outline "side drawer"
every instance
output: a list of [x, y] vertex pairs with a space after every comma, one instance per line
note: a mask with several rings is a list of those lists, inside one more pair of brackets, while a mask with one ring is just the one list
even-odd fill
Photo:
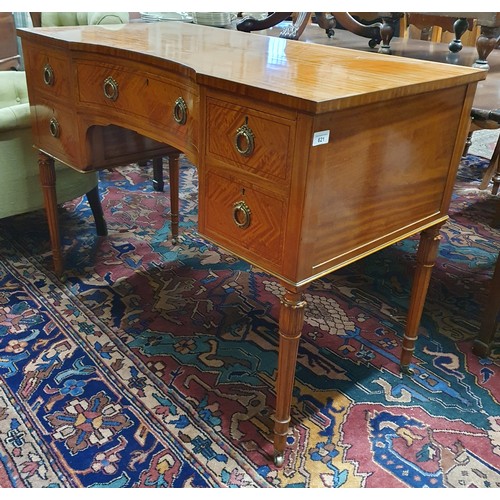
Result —
[[[107, 65], [97, 65], [79, 61], [77, 65], [78, 97], [81, 104], [93, 105], [106, 108], [106, 113], [112, 112], [130, 116], [133, 124], [135, 116], [139, 119], [138, 123], [159, 128], [169, 134], [165, 141], [177, 146], [187, 143], [188, 139], [192, 139], [196, 121], [195, 117], [197, 98], [192, 89], [175, 82], [161, 80], [141, 72], [134, 72], [123, 67]], [[166, 140], [173, 139], [172, 143]]]
[[29, 59], [27, 66], [30, 70], [31, 86], [50, 97], [67, 98], [71, 97], [71, 78], [70, 63], [63, 53], [61, 53], [56, 50], [52, 51], [43, 49], [39, 50], [31, 49], [26, 52]]
[[217, 173], [213, 170], [209, 170], [205, 177], [206, 188], [203, 193], [205, 199], [200, 201], [205, 209], [204, 220], [204, 228], [200, 228], [206, 236], [239, 256], [247, 259], [267, 269], [278, 270], [281, 266], [283, 255], [283, 233], [287, 212], [285, 200], [252, 185], [246, 184], [228, 175]]
[[36, 116], [36, 120], [34, 128], [35, 136], [35, 146], [40, 148], [51, 155], [77, 168], [82, 146], [79, 139], [78, 124], [75, 113], [62, 109], [62, 105], [54, 106], [53, 102], [45, 101], [40, 101], [32, 107], [32, 112]]
[[295, 126], [294, 121], [267, 113], [229, 103], [209, 96], [207, 100], [207, 155], [225, 163], [230, 162], [232, 165], [263, 178], [276, 181], [285, 182], [289, 180], [291, 158], [289, 153], [292, 149]]

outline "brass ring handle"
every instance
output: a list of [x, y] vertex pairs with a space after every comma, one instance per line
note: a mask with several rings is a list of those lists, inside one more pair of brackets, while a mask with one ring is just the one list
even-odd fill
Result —
[[236, 150], [243, 156], [248, 157], [253, 153], [255, 145], [254, 134], [250, 127], [246, 123], [237, 129], [235, 138], [234, 143]]
[[180, 98], [177, 98], [174, 104], [173, 113], [173, 117], [176, 122], [181, 125], [185, 124], [187, 120], [187, 106], [183, 98], [179, 97]]
[[49, 129], [50, 133], [54, 138], [58, 138], [60, 134], [60, 127], [58, 121], [54, 117], [50, 119], [49, 124]]
[[54, 84], [54, 73], [53, 69], [50, 64], [46, 63], [43, 69], [43, 80], [46, 85], [51, 86]]
[[104, 81], [103, 85], [103, 89], [105, 97], [110, 100], [115, 101], [117, 100], [118, 96], [118, 83], [111, 77], [107, 77]]
[[233, 204], [233, 212], [232, 214], [233, 220], [237, 227], [244, 229], [250, 226], [251, 218], [251, 211], [247, 204], [243, 201], [239, 201]]

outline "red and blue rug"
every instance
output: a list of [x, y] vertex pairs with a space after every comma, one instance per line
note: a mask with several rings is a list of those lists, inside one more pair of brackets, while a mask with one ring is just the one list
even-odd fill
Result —
[[169, 196], [152, 190], [151, 169], [132, 166], [101, 174], [101, 191], [109, 232], [106, 238], [96, 238], [89, 206], [82, 199], [66, 205], [60, 212], [67, 273], [64, 283], [53, 275], [44, 211], [0, 220], [0, 487], [336, 487], [500, 487], [500, 354], [495, 350], [489, 359], [480, 359], [471, 352], [500, 242], [500, 232], [490, 227], [496, 199], [477, 187], [487, 162], [473, 155], [463, 161], [425, 307], [412, 376], [400, 374], [398, 363], [418, 239], [412, 238], [370, 256], [312, 284], [305, 293], [308, 305], [298, 360], [292, 418], [284, 467], [278, 470], [272, 463], [272, 435], [278, 338], [277, 331], [279, 285], [267, 275], [202, 240], [197, 234], [197, 171], [184, 159], [181, 170], [181, 242], [175, 246], [170, 242]]

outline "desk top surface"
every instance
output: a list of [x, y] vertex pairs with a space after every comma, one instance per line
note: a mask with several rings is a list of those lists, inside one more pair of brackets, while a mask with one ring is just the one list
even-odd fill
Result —
[[234, 91], [257, 97], [259, 93], [272, 93], [276, 103], [307, 111], [317, 113], [372, 103], [482, 80], [487, 72], [466, 67], [363, 52], [348, 49], [288, 40], [223, 29], [178, 22], [165, 23], [135, 23], [120, 25], [20, 29], [19, 33], [23, 39], [40, 41], [39, 36], [50, 38], [51, 45], [125, 58], [171, 69], [189, 75], [194, 81], [223, 88], [229, 84]]
[[[476, 46], [464, 46], [460, 52], [456, 53], [449, 52], [448, 43], [442, 42], [433, 42], [422, 40], [394, 37], [390, 44], [393, 55], [388, 57], [399, 57], [438, 62], [449, 65], [471, 67], [478, 57]], [[368, 39], [355, 34], [343, 29], [335, 29], [335, 35], [330, 38], [325, 34], [325, 30], [314, 24], [309, 24], [306, 28], [300, 39], [304, 43], [318, 44], [343, 48], [347, 48], [363, 52], [377, 53], [379, 47], [369, 48]], [[488, 55], [488, 62], [490, 66], [486, 79], [479, 82], [474, 101], [474, 107], [485, 109], [496, 109], [500, 107], [500, 49], [495, 49]], [[279, 25], [260, 33], [275, 37], [279, 36], [283, 26]]]

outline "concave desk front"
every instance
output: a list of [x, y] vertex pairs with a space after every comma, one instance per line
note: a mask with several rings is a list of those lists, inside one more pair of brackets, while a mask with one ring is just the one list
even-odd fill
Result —
[[199, 169], [199, 234], [268, 272], [284, 286], [279, 323], [280, 334], [274, 444], [276, 465], [282, 464], [289, 423], [297, 350], [303, 324], [305, 303], [300, 293], [311, 281], [415, 233], [422, 232], [405, 336], [402, 342], [401, 367], [408, 372], [432, 268], [437, 252], [440, 226], [446, 221], [454, 180], [468, 130], [470, 110], [477, 82], [486, 76], [481, 70], [354, 51], [184, 23], [141, 23], [110, 27], [100, 26], [19, 30], [23, 43], [36, 146], [40, 151], [41, 180], [45, 193], [56, 271], [63, 272], [55, 206], [53, 157], [82, 172], [103, 167], [99, 160], [106, 152], [105, 130], [110, 126], [147, 138], [154, 144], [168, 144], [185, 153]]

